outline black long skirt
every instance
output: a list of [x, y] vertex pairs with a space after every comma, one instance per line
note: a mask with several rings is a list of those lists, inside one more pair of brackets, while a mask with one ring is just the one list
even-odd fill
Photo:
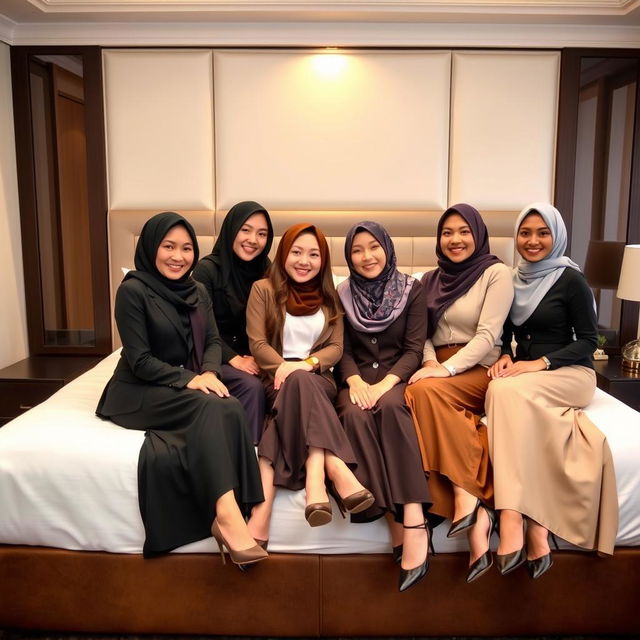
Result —
[[355, 522], [365, 522], [377, 519], [387, 512], [393, 513], [396, 520], [402, 521], [404, 503], [421, 503], [426, 514], [432, 502], [422, 464], [417, 438], [410, 413], [404, 401], [404, 389], [406, 385], [401, 383], [383, 395], [372, 410], [363, 410], [351, 403], [348, 389], [344, 388], [339, 391], [336, 405], [337, 411], [358, 462], [355, 474], [358, 480], [373, 493], [375, 501], [370, 508], [358, 514], [352, 514], [351, 519]]
[[117, 424], [130, 429], [144, 429], [146, 437], [140, 452], [138, 468], [139, 502], [146, 535], [143, 551], [145, 557], [161, 554], [186, 544], [209, 537], [211, 525], [216, 515], [215, 507], [218, 497], [232, 490], [241, 509], [247, 514], [251, 507], [264, 500], [255, 452], [247, 426], [245, 413], [238, 400], [232, 397], [222, 398], [196, 390], [141, 385], [140, 391], [144, 396], [141, 410], [131, 413], [106, 416]]
[[248, 427], [254, 444], [258, 443], [262, 434], [264, 426], [266, 398], [264, 388], [260, 378], [235, 368], [227, 364], [223, 364], [221, 378], [231, 394], [239, 400], [245, 411], [248, 423]]
[[265, 430], [258, 448], [258, 454], [271, 462], [274, 469], [274, 485], [293, 490], [304, 489], [306, 474], [305, 466], [310, 446], [325, 449], [333, 453], [354, 470], [356, 464], [354, 454], [332, 404], [336, 394], [336, 389], [329, 381], [320, 375], [304, 371], [295, 371], [287, 377], [280, 390], [276, 392], [270, 383], [265, 389], [270, 409]]

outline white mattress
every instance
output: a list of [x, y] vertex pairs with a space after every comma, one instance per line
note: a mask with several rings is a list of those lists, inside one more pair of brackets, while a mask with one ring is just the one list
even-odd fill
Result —
[[[137, 459], [145, 433], [125, 429], [95, 417], [94, 412], [100, 395], [120, 355], [116, 352], [47, 400], [0, 429], [0, 543], [48, 546], [74, 550], [96, 550], [123, 553], [141, 553], [144, 537], [137, 496]], [[368, 524], [353, 524], [341, 518], [334, 503], [334, 519], [329, 525], [311, 529], [304, 519], [304, 493], [278, 490], [271, 527], [269, 550], [275, 552], [338, 554], [347, 553], [384, 553], [390, 550], [389, 534], [384, 519]], [[614, 457], [620, 505], [620, 520], [617, 542], [619, 546], [640, 546], [640, 414], [599, 390], [586, 412], [607, 436]], [[446, 539], [447, 524], [436, 529], [434, 540], [437, 552], [467, 550], [464, 538]], [[217, 552], [216, 544], [210, 538], [182, 547], [178, 552]]]

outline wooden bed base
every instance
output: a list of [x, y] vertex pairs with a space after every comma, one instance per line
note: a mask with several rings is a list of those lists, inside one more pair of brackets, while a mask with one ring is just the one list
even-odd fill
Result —
[[222, 566], [219, 555], [175, 554], [146, 561], [140, 556], [0, 545], [0, 628], [30, 629], [117, 634], [176, 634], [273, 636], [399, 636], [561, 634], [638, 634], [640, 630], [640, 548], [619, 548], [613, 558], [603, 559], [584, 553], [567, 551], [555, 552], [553, 569], [538, 581], [532, 581], [523, 568], [504, 578], [494, 569], [470, 586], [464, 582], [467, 554], [440, 554], [432, 558], [429, 574], [422, 583], [401, 595], [397, 590], [398, 569], [389, 555], [354, 555], [336, 556], [272, 554], [269, 560], [244, 573], [229, 564]]

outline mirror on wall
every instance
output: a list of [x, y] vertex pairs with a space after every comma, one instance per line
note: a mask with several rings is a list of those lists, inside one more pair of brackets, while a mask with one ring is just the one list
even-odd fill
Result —
[[87, 157], [85, 124], [83, 66], [81, 56], [48, 56], [32, 55], [29, 61], [31, 100], [31, 117], [34, 159], [40, 278], [42, 285], [42, 298], [45, 345], [95, 345], [95, 337], [87, 192]]
[[107, 244], [107, 207], [101, 55], [100, 47], [11, 47], [16, 148], [27, 318], [30, 355], [63, 354], [104, 354], [111, 350]]
[[[622, 301], [615, 296], [621, 256], [621, 246], [627, 241], [630, 198], [639, 61], [635, 58], [583, 57], [581, 61], [577, 129], [576, 157], [573, 202], [575, 212], [580, 211], [580, 223], [572, 227], [572, 258], [583, 267], [587, 263], [586, 275], [592, 286], [598, 303], [599, 333], [606, 337], [609, 344], [619, 344], [618, 334], [621, 321]], [[606, 262], [616, 262], [617, 269], [612, 269], [611, 278], [605, 278]]]
[[605, 351], [614, 355], [620, 352], [621, 346], [638, 336], [640, 303], [617, 298], [616, 293], [624, 244], [640, 244], [640, 153], [640, 51], [633, 49], [567, 49], [562, 51], [560, 82], [556, 164], [555, 202], [564, 217], [569, 233], [569, 256], [582, 267], [596, 299], [598, 310], [598, 331], [606, 340]]

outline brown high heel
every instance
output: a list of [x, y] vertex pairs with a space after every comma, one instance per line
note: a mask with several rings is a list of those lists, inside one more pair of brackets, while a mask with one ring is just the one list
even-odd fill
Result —
[[262, 547], [257, 544], [247, 549], [241, 550], [235, 550], [231, 548], [229, 544], [225, 539], [216, 520], [214, 520], [211, 529], [212, 536], [215, 538], [219, 548], [223, 564], [226, 564], [225, 553], [225, 547], [234, 565], [238, 565], [241, 570], [244, 570], [244, 565], [248, 565], [253, 564], [268, 558], [268, 553]]
[[266, 551], [268, 547], [268, 543], [269, 541], [268, 539], [264, 540], [260, 539], [255, 539], [255, 541], [259, 547], [260, 547]]
[[353, 514], [359, 513], [366, 510], [374, 503], [375, 499], [372, 493], [366, 489], [361, 490], [350, 495], [344, 498], [341, 497], [333, 485], [332, 484], [330, 491], [334, 497], [344, 519], [346, 511]]
[[330, 502], [322, 502], [318, 503], [314, 503], [310, 504], [305, 507], [305, 518], [310, 526], [313, 527], [321, 526], [329, 523], [332, 519], [332, 510]]

